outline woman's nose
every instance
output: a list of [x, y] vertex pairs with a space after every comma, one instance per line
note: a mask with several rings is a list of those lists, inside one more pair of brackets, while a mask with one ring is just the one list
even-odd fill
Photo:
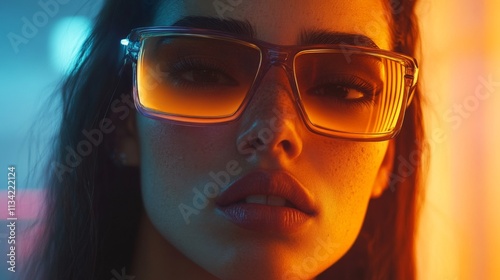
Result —
[[280, 67], [271, 67], [262, 80], [244, 112], [239, 122], [239, 128], [237, 138], [237, 147], [240, 154], [244, 155], [247, 161], [254, 163], [265, 168], [271, 168], [286, 165], [298, 157], [302, 150], [302, 136], [305, 128], [294, 100], [295, 100], [286, 72]]

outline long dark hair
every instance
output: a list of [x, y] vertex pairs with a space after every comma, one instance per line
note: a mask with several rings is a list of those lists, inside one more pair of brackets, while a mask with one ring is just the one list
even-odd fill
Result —
[[[43, 223], [43, 232], [37, 240], [39, 245], [33, 253], [30, 267], [26, 271], [26, 279], [111, 279], [116, 274], [120, 276], [124, 267], [130, 268], [142, 205], [140, 191], [139, 169], [115, 164], [113, 157], [113, 148], [125, 125], [122, 119], [126, 112], [134, 112], [132, 107], [124, 107], [120, 110], [109, 110], [124, 93], [130, 95], [132, 86], [130, 67], [123, 68], [123, 51], [118, 42], [127, 35], [132, 28], [150, 25], [159, 1], [110, 0], [106, 2], [97, 19], [91, 35], [85, 43], [76, 66], [65, 81], [61, 89], [63, 105], [61, 125], [50, 166], [51, 170], [47, 185], [46, 207]], [[415, 279], [415, 235], [421, 191], [421, 185], [424, 135], [421, 109], [422, 97], [418, 86], [413, 100], [407, 111], [403, 128], [396, 140], [396, 152], [394, 170], [388, 182], [389, 188], [380, 198], [371, 200], [362, 230], [353, 246], [342, 259], [321, 275], [318, 279], [329, 279], [332, 274], [338, 279]], [[419, 31], [414, 10], [416, 1], [402, 0], [388, 3], [395, 46], [394, 50], [415, 57]]]

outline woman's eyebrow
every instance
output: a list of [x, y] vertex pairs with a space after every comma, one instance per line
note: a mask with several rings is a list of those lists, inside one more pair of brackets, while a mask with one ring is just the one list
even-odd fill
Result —
[[[255, 30], [249, 22], [233, 19], [222, 19], [214, 17], [198, 16], [186, 16], [175, 22], [172, 26], [177, 26], [208, 29], [230, 33], [237, 35], [242, 35], [255, 38]], [[329, 31], [325, 30], [306, 30], [301, 33], [299, 43], [302, 45], [325, 44], [342, 44], [346, 45], [370, 47], [375, 48], [379, 48], [372, 39], [364, 35]]]
[[216, 31], [220, 31], [230, 33], [237, 35], [244, 35], [250, 37], [255, 37], [255, 30], [249, 22], [232, 19], [221, 19], [213, 17], [197, 16], [186, 16], [177, 21], [172, 25], [177, 26], [208, 29]]
[[304, 45], [323, 44], [338, 44], [347, 45], [368, 47], [375, 48], [379, 48], [372, 39], [364, 35], [329, 31], [323, 30], [306, 30], [301, 33], [300, 40], [300, 44]]

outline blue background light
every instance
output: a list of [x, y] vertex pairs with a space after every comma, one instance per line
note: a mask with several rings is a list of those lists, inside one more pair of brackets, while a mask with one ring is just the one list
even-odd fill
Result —
[[90, 32], [91, 22], [88, 17], [78, 16], [70, 17], [63, 18], [57, 21], [52, 29], [50, 36], [49, 46], [51, 62], [54, 68], [62, 73], [66, 73], [72, 64], [85, 39], [87, 38]]
[[[0, 194], [0, 260], [4, 265], [0, 271], [0, 280], [15, 279], [20, 274], [7, 271], [7, 229], [6, 225], [7, 195], [7, 167], [13, 164], [16, 168], [16, 200], [18, 219], [16, 239], [18, 254], [28, 242], [20, 237], [23, 230], [35, 216], [39, 207], [42, 203], [39, 198], [31, 204], [33, 198], [37, 198], [44, 186], [47, 175], [47, 157], [51, 152], [52, 138], [59, 125], [59, 96], [56, 90], [73, 60], [74, 56], [89, 32], [94, 18], [102, 5], [103, 0], [73, 1], [41, 0], [43, 1], [0, 1], [0, 102], [0, 177], [4, 179]], [[26, 21], [35, 26], [27, 34], [26, 30]], [[47, 12], [47, 3], [51, 4], [51, 11]], [[17, 262], [18, 269], [22, 269], [22, 263]], [[19, 255], [17, 261], [22, 261]]]

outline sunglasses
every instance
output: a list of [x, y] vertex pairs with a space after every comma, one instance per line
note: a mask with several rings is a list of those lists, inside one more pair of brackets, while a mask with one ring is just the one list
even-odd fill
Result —
[[395, 52], [373, 48], [344, 45], [281, 46], [249, 38], [243, 38], [227, 33], [208, 30], [182, 27], [149, 27], [134, 29], [121, 43], [126, 46], [126, 57], [132, 61], [134, 81], [134, 98], [137, 109], [145, 116], [181, 124], [196, 125], [210, 125], [231, 122], [240, 117], [254, 95], [258, 93], [259, 84], [269, 69], [274, 66], [282, 68], [287, 75], [298, 111], [309, 130], [326, 136], [363, 141], [379, 141], [393, 138], [401, 128], [405, 111], [411, 101], [418, 77], [418, 67], [415, 59]]

